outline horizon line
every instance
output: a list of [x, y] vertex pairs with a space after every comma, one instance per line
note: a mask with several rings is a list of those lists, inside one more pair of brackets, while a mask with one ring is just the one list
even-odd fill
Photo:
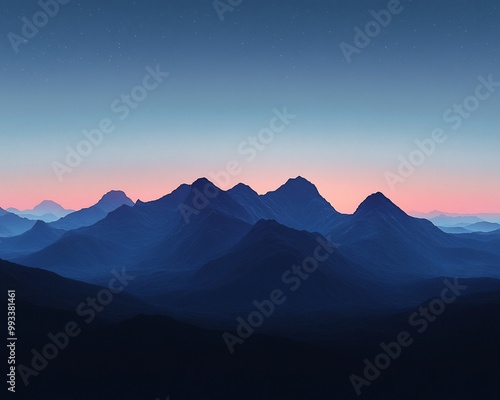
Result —
[[[186, 185], [191, 186], [198, 181], [204, 179], [215, 186], [220, 190], [226, 192], [233, 189], [239, 185], [244, 185], [250, 188], [260, 196], [264, 196], [277, 190], [291, 181], [301, 179], [307, 182], [316, 188], [321, 197], [325, 199], [335, 210], [337, 210], [333, 202], [321, 194], [316, 185], [310, 180], [300, 175], [295, 177], [291, 177], [274, 189], [262, 192], [257, 191], [250, 185], [244, 182], [239, 182], [227, 189], [222, 189], [206, 177], [201, 177], [196, 179], [190, 183], [183, 183], [179, 184], [169, 192], [159, 197], [154, 197], [149, 199], [130, 197], [125, 190], [119, 189], [111, 189], [102, 194], [97, 200], [83, 207], [67, 207], [60, 201], [48, 198], [35, 202], [36, 204], [30, 208], [20, 208], [12, 205], [7, 207], [0, 206], [1, 209], [7, 212], [10, 209], [15, 209], [20, 212], [29, 212], [45, 202], [52, 202], [62, 207], [64, 210], [73, 212], [94, 206], [106, 195], [113, 192], [123, 192], [135, 205], [138, 201], [145, 203], [156, 201], [170, 194], [182, 186]], [[391, 196], [387, 196], [383, 191], [380, 190], [369, 194], [360, 202], [355, 205], [354, 211], [360, 205], [369, 197], [378, 193], [382, 194], [406, 213], [412, 216], [416, 214], [426, 214], [439, 213], [444, 215], [451, 214], [455, 214], [461, 216], [472, 216], [488, 214], [500, 215], [500, 211], [484, 211], [472, 212], [442, 211], [437, 209], [433, 209], [429, 211], [421, 211], [413, 210], [407, 211], [398, 205], [392, 200]], [[353, 213], [347, 213], [340, 212], [341, 214], [350, 215]]]

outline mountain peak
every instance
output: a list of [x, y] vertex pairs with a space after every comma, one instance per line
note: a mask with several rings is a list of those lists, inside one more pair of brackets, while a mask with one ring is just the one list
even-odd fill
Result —
[[123, 191], [116, 190], [112, 190], [105, 194], [99, 201], [96, 205], [105, 211], [110, 212], [115, 210], [123, 205], [133, 206], [134, 202], [129, 198], [127, 196]]
[[206, 178], [205, 177], [201, 177], [193, 182], [191, 185], [191, 189], [196, 189], [202, 192], [204, 192], [208, 186], [208, 190], [212, 190], [212, 188], [218, 188], [216, 185]]
[[120, 190], [110, 190], [110, 191], [106, 193], [103, 197], [118, 196], [126, 196], [125, 192], [124, 192]]
[[376, 192], [365, 199], [359, 206], [355, 213], [356, 214], [362, 214], [374, 211], [397, 212], [404, 212], [398, 207], [388, 198], [384, 194], [380, 192]]
[[315, 185], [308, 180], [302, 177], [302, 176], [298, 176], [295, 178], [291, 178], [285, 183], [287, 184], [301, 186], [305, 186], [312, 187], [316, 188]]
[[44, 230], [48, 229], [48, 227], [47, 223], [41, 220], [37, 220], [32, 229], [32, 230], [36, 230], [41, 231], [39, 230]]
[[190, 191], [191, 193], [187, 196], [193, 195], [193, 190], [198, 191], [209, 197], [213, 196], [218, 197], [223, 191], [208, 179], [204, 177], [202, 177], [193, 182], [190, 186]]
[[238, 193], [245, 194], [258, 195], [257, 192], [248, 185], [247, 185], [243, 183], [239, 183], [229, 190], [229, 193]]
[[56, 215], [60, 217], [66, 215], [71, 211], [66, 210], [59, 204], [51, 200], [44, 200], [30, 211], [33, 215], [40, 216], [44, 214], [52, 214]]
[[275, 194], [282, 193], [288, 196], [312, 197], [311, 196], [315, 197], [320, 195], [315, 185], [306, 179], [300, 176], [288, 179], [288, 181], [273, 192], [269, 192], [268, 194], [275, 193]]
[[45, 200], [43, 201], [34, 208], [36, 209], [38, 207], [48, 206], [63, 207], [59, 205], [59, 204], [51, 200]]

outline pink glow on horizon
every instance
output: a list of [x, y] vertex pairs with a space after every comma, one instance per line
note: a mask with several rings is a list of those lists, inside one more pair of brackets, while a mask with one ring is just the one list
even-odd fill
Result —
[[[492, 191], [487, 182], [473, 181], [465, 182], [458, 178], [454, 179], [449, 177], [445, 180], [425, 180], [416, 178], [399, 186], [393, 193], [381, 175], [372, 175], [360, 170], [344, 174], [334, 174], [330, 171], [322, 174], [314, 174], [309, 171], [300, 175], [314, 183], [322, 196], [328, 200], [334, 208], [343, 213], [352, 213], [365, 198], [374, 192], [381, 191], [397, 205], [407, 212], [413, 211], [426, 212], [437, 210], [450, 213], [472, 214], [479, 213], [500, 213], [500, 190]], [[78, 210], [93, 205], [109, 190], [122, 190], [133, 200], [151, 201], [159, 198], [173, 191], [182, 183], [191, 183], [197, 179], [195, 173], [185, 171], [169, 176], [159, 176], [158, 170], [153, 170], [150, 174], [138, 173], [131, 171], [123, 171], [100, 176], [98, 181], [82, 175], [61, 184], [56, 182], [51, 185], [43, 184], [44, 180], [40, 177], [30, 184], [12, 183], [3, 187], [0, 207], [5, 208], [14, 207], [21, 210], [31, 209], [44, 200], [53, 200], [68, 209]], [[290, 178], [290, 171], [274, 169], [272, 174], [265, 171], [253, 170], [251, 174], [245, 172], [234, 178], [223, 189], [227, 190], [241, 181], [250, 186], [260, 194], [275, 190]], [[216, 184], [216, 179], [207, 174], [208, 178]], [[300, 174], [291, 174], [295, 177]]]

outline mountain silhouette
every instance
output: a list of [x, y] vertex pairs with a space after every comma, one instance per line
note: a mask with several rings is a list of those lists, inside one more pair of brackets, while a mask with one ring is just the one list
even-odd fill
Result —
[[38, 251], [57, 241], [66, 232], [63, 230], [59, 230], [51, 227], [39, 219], [30, 230], [18, 236], [3, 239], [0, 243], [0, 256], [4, 258], [12, 258], [17, 257]]
[[228, 190], [227, 193], [240, 204], [245, 208], [247, 212], [251, 215], [253, 222], [256, 222], [262, 219], [276, 219], [276, 215], [273, 209], [266, 204], [262, 198], [249, 186], [241, 183]]
[[[44, 249], [17, 257], [16, 261], [32, 266], [44, 267], [72, 278], [96, 282], [101, 268], [105, 270], [125, 263], [140, 275], [136, 283], [138, 293], [151, 284], [155, 293], [161, 293], [164, 287], [176, 288], [189, 283], [191, 272], [206, 270], [206, 265], [216, 259], [223, 259], [238, 245], [249, 246], [247, 234], [263, 220], [274, 220], [276, 224], [296, 230], [320, 234], [341, 245], [341, 254], [357, 266], [350, 269], [385, 283], [440, 276], [500, 276], [495, 264], [499, 263], [500, 252], [492, 243], [474, 238], [462, 238], [444, 233], [427, 220], [411, 217], [380, 192], [368, 196], [352, 215], [340, 214], [321, 196], [314, 185], [302, 177], [289, 180], [275, 191], [259, 196], [251, 187], [240, 184], [227, 191], [221, 190], [204, 177], [188, 185], [181, 185], [171, 193], [155, 201], [145, 202], [138, 201], [134, 206], [122, 206], [108, 213], [102, 209], [112, 209], [124, 202], [130, 204], [123, 192], [111, 192], [92, 208], [73, 213], [49, 227], [80, 217], [79, 226], [84, 218], [90, 226], [79, 227]], [[267, 257], [267, 252], [254, 246], [252, 252]], [[286, 250], [293, 254], [295, 244]], [[92, 213], [94, 223], [87, 216]]]
[[483, 221], [475, 223], [468, 225], [467, 224], [464, 228], [467, 230], [475, 232], [493, 232], [500, 229], [500, 224]]
[[353, 215], [346, 217], [344, 221], [330, 232], [332, 239], [342, 244], [342, 248], [350, 258], [380, 274], [380, 279], [392, 281], [438, 276], [472, 276], [485, 273], [491, 276], [500, 276], [498, 270], [492, 266], [497, 262], [497, 257], [488, 251], [492, 250], [472, 241], [467, 241], [443, 232], [428, 220], [415, 218], [408, 215], [381, 193], [375, 193], [362, 202]]
[[0, 208], [0, 237], [10, 237], [19, 235], [29, 230], [34, 226], [35, 222], [26, 218], [21, 217], [17, 215], [6, 211]]
[[51, 271], [68, 278], [81, 280], [87, 282], [100, 282], [108, 276], [111, 269], [124, 266], [127, 260], [127, 253], [125, 248], [113, 242], [98, 239], [87, 235], [76, 233], [70, 233], [65, 235], [54, 243], [38, 251], [25, 256], [12, 259], [14, 262], [31, 267], [40, 268]]
[[131, 207], [135, 204], [121, 191], [110, 191], [103, 196], [94, 206], [74, 212], [59, 220], [50, 224], [53, 227], [58, 229], [71, 230], [92, 225], [104, 218], [105, 218], [108, 213], [124, 205]]
[[[169, 387], [183, 393], [194, 384], [193, 399], [209, 393], [222, 393], [222, 398], [238, 398], [242, 385], [251, 388], [264, 377], [281, 386], [275, 397], [309, 398], [313, 392], [319, 399], [331, 396], [332, 370], [323, 368], [325, 361], [338, 360], [332, 368], [342, 377], [334, 382], [342, 399], [353, 395], [347, 376], [362, 369], [362, 360], [404, 329], [408, 329], [409, 316], [417, 310], [429, 308], [451, 284], [466, 291], [439, 316], [427, 335], [422, 335], [376, 386], [369, 398], [403, 397], [409, 387], [420, 390], [407, 376], [441, 379], [442, 369], [456, 368], [460, 375], [471, 360], [475, 365], [467, 370], [467, 375], [491, 378], [499, 350], [496, 344], [500, 327], [494, 317], [500, 309], [500, 230], [449, 235], [427, 220], [411, 217], [379, 191], [367, 197], [351, 215], [338, 213], [308, 180], [298, 176], [271, 192], [261, 195], [242, 183], [225, 192], [205, 178], [177, 187], [173, 192], [153, 201], [132, 203], [123, 192], [109, 192], [93, 207], [75, 212], [52, 224], [30, 221], [0, 209], [0, 229], [9, 229], [9, 237], [0, 240], [0, 264], [0, 286], [5, 290], [17, 290], [20, 313], [19, 329], [24, 343], [18, 354], [20, 360], [31, 360], [30, 350], [47, 341], [47, 332], [58, 332], [78, 316], [74, 308], [94, 296], [104, 295], [114, 271], [125, 271], [135, 278], [98, 317], [97, 321], [43, 374], [42, 378], [28, 388], [32, 398], [54, 398], [54, 386], [68, 398], [93, 398], [93, 385], [81, 385], [81, 378], [101, 388], [122, 388], [115, 377], [129, 376], [140, 379], [142, 395], [166, 375]], [[227, 352], [225, 338], [228, 332], [239, 335], [255, 318], [263, 318], [233, 356]], [[121, 393], [121, 398], [134, 398], [136, 382]], [[143, 365], [156, 365], [152, 379], [150, 370], [139, 372]], [[492, 362], [479, 362], [493, 351]], [[215, 376], [230, 384], [214, 384]], [[387, 382], [398, 382], [396, 388], [387, 386]], [[467, 376], [459, 381], [467, 388]]]
[[31, 210], [27, 210], [21, 211], [15, 208], [9, 208], [7, 211], [11, 212], [17, 215], [33, 220], [41, 220], [45, 222], [53, 222], [73, 212], [73, 210], [67, 210], [57, 203], [53, 201], [49, 200], [43, 201]]
[[[9, 290], [16, 290], [16, 294], [23, 303], [54, 309], [70, 311], [73, 318], [75, 317], [75, 307], [91, 295], [95, 296], [104, 288], [102, 287], [64, 278], [54, 273], [45, 270], [27, 267], [0, 259], [0, 287], [5, 293]], [[117, 321], [143, 313], [154, 311], [152, 307], [124, 292], [98, 317]], [[114, 277], [109, 271], [108, 281]]]
[[296, 229], [302, 229], [326, 233], [341, 220], [341, 216], [319, 193], [316, 187], [310, 182], [300, 176], [293, 179], [289, 179], [286, 183], [276, 190], [260, 196], [248, 186], [240, 184], [228, 191], [229, 194], [245, 207], [249, 214], [251, 214], [255, 222], [261, 219], [273, 219], [284, 225]]

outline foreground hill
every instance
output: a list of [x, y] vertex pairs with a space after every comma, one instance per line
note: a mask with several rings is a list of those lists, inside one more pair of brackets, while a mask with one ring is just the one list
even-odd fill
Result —
[[53, 222], [75, 211], [72, 210], [67, 210], [57, 203], [53, 201], [49, 200], [45, 200], [39, 204], [31, 210], [25, 210], [21, 211], [14, 208], [9, 208], [7, 211], [11, 212], [20, 216], [33, 220], [41, 220], [45, 222]]
[[[193, 399], [200, 398], [227, 400], [315, 399], [322, 400], [358, 398], [349, 379], [352, 374], [363, 376], [364, 360], [374, 360], [381, 351], [380, 343], [392, 343], [401, 331], [408, 331], [414, 341], [368, 386], [362, 388], [362, 396], [373, 400], [452, 398], [458, 400], [493, 399], [499, 375], [498, 369], [500, 324], [497, 316], [500, 312], [500, 292], [491, 292], [487, 297], [467, 296], [447, 307], [446, 312], [420, 335], [408, 323], [408, 314], [404, 313], [381, 319], [350, 318], [336, 328], [335, 341], [323, 345], [263, 335], [258, 331], [237, 347], [234, 354], [230, 354], [223, 339], [223, 331], [201, 329], [161, 316], [141, 316], [112, 325], [93, 327], [79, 338], [26, 388], [20, 386], [17, 398], [28, 399], [50, 398], [54, 400], [73, 399], [77, 400], [92, 399], [118, 398], [127, 400], [165, 398]], [[20, 363], [29, 360], [29, 354], [19, 354]], [[55, 320], [49, 309], [47, 317]]]
[[[78, 318], [76, 312], [77, 306], [91, 297], [96, 297], [103, 287], [64, 278], [54, 273], [39, 269], [29, 268], [0, 259], [0, 288], [5, 294], [9, 290], [15, 290], [17, 300], [36, 306], [72, 312], [74, 318]], [[102, 318], [115, 321], [142, 313], [149, 313], [155, 309], [125, 292], [115, 296], [113, 300], [99, 316]], [[122, 276], [122, 269], [117, 275], [110, 271], [108, 277], [108, 283], [117, 276]], [[116, 281], [115, 286], [120, 287]]]

